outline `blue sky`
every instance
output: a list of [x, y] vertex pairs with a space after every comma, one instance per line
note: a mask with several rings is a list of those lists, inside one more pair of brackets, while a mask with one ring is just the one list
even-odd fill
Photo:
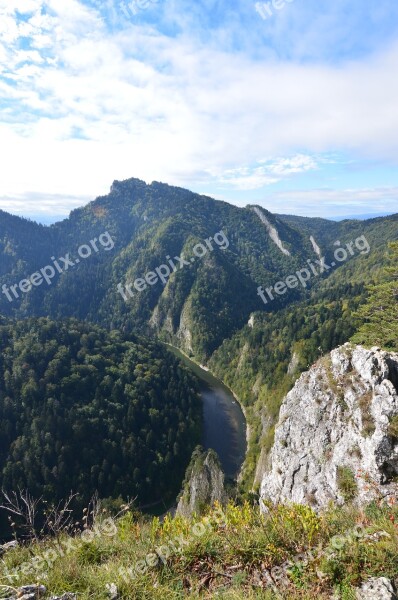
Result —
[[398, 3], [394, 0], [274, 0], [258, 3], [247, 0], [30, 0], [0, 0], [0, 150], [1, 156], [0, 209], [49, 222], [66, 216], [71, 210], [108, 191], [113, 180], [132, 177], [178, 185], [241, 205], [255, 202], [274, 212], [326, 217], [398, 212]]

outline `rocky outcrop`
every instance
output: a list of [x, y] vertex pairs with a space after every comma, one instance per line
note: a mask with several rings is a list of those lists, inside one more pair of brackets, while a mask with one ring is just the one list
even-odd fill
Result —
[[317, 254], [320, 259], [322, 256], [322, 252], [314, 237], [312, 236], [310, 236], [310, 240], [315, 253]]
[[224, 505], [226, 499], [226, 494], [224, 486], [224, 481], [225, 477], [220, 465], [219, 459], [217, 453], [212, 450], [204, 451], [199, 447], [193, 453], [191, 462], [187, 470], [184, 486], [177, 507], [177, 514], [189, 518], [195, 513], [200, 515], [205, 507], [211, 506], [217, 501]]
[[46, 587], [42, 585], [26, 585], [19, 588], [13, 590], [13, 594], [4, 600], [16, 600], [17, 598], [20, 600], [36, 600], [42, 597], [46, 594]]
[[390, 580], [386, 578], [383, 577], [379, 578], [372, 578], [366, 582], [363, 583], [361, 587], [356, 592], [356, 600], [397, 600], [397, 596], [395, 592], [394, 588]]
[[367, 349], [346, 344], [319, 361], [307, 372], [301, 375], [295, 386], [283, 401], [271, 455], [270, 466], [262, 481], [261, 496], [263, 500], [275, 502], [293, 502], [309, 504], [316, 508], [326, 506], [330, 500], [340, 504], [350, 501], [361, 504], [381, 496], [385, 498], [398, 496], [398, 354], [384, 352], [377, 348]]
[[299, 352], [294, 351], [291, 358], [287, 371], [288, 375], [293, 375], [296, 371], [300, 362], [300, 357], [298, 353]]
[[18, 541], [14, 540], [1, 545], [0, 546], [0, 556], [9, 551], [10, 550], [17, 548], [19, 546]]
[[269, 235], [271, 239], [285, 256], [291, 256], [289, 250], [285, 248], [277, 230], [271, 223], [265, 215], [263, 211], [259, 207], [253, 206], [255, 207], [250, 207], [256, 214], [265, 226]]
[[190, 327], [190, 304], [186, 303], [181, 313], [180, 318], [180, 322], [179, 327], [177, 333], [177, 337], [180, 342], [182, 349], [186, 352], [191, 353], [193, 352], [192, 339], [192, 333]]

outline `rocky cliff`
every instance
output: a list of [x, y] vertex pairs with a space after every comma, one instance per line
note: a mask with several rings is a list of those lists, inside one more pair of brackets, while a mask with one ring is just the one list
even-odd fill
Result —
[[295, 386], [283, 401], [271, 454], [270, 466], [262, 481], [261, 490], [261, 499], [276, 502], [296, 502], [321, 507], [332, 501], [341, 504], [350, 501], [361, 504], [381, 496], [387, 499], [398, 496], [398, 354], [385, 352], [376, 347], [370, 350], [346, 344], [318, 362], [298, 380]]
[[223, 504], [226, 500], [226, 493], [224, 487], [224, 481], [225, 477], [220, 465], [219, 459], [217, 453], [211, 450], [204, 452], [199, 448], [193, 453], [191, 463], [187, 470], [186, 477], [183, 490], [180, 497], [176, 513], [189, 518], [195, 513], [199, 515], [206, 506], [211, 506], [217, 501]]

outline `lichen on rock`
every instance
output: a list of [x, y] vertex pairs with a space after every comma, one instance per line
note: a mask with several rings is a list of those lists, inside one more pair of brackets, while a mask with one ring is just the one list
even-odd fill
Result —
[[394, 434], [398, 411], [398, 354], [385, 352], [377, 348], [367, 349], [346, 344], [317, 362], [310, 370], [302, 375], [282, 403], [271, 456], [270, 467], [262, 480], [261, 499], [273, 502], [294, 502], [312, 505], [316, 508], [325, 507], [331, 500], [340, 505], [350, 501], [361, 505], [378, 497], [397, 497], [398, 485], [398, 437]]

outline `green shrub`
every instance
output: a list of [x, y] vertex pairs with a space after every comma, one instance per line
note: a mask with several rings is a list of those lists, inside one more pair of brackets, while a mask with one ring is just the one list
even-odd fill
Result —
[[337, 469], [337, 484], [340, 491], [343, 497], [346, 502], [352, 501], [356, 497], [358, 490], [358, 488], [354, 473], [352, 471], [349, 467], [339, 466]]

